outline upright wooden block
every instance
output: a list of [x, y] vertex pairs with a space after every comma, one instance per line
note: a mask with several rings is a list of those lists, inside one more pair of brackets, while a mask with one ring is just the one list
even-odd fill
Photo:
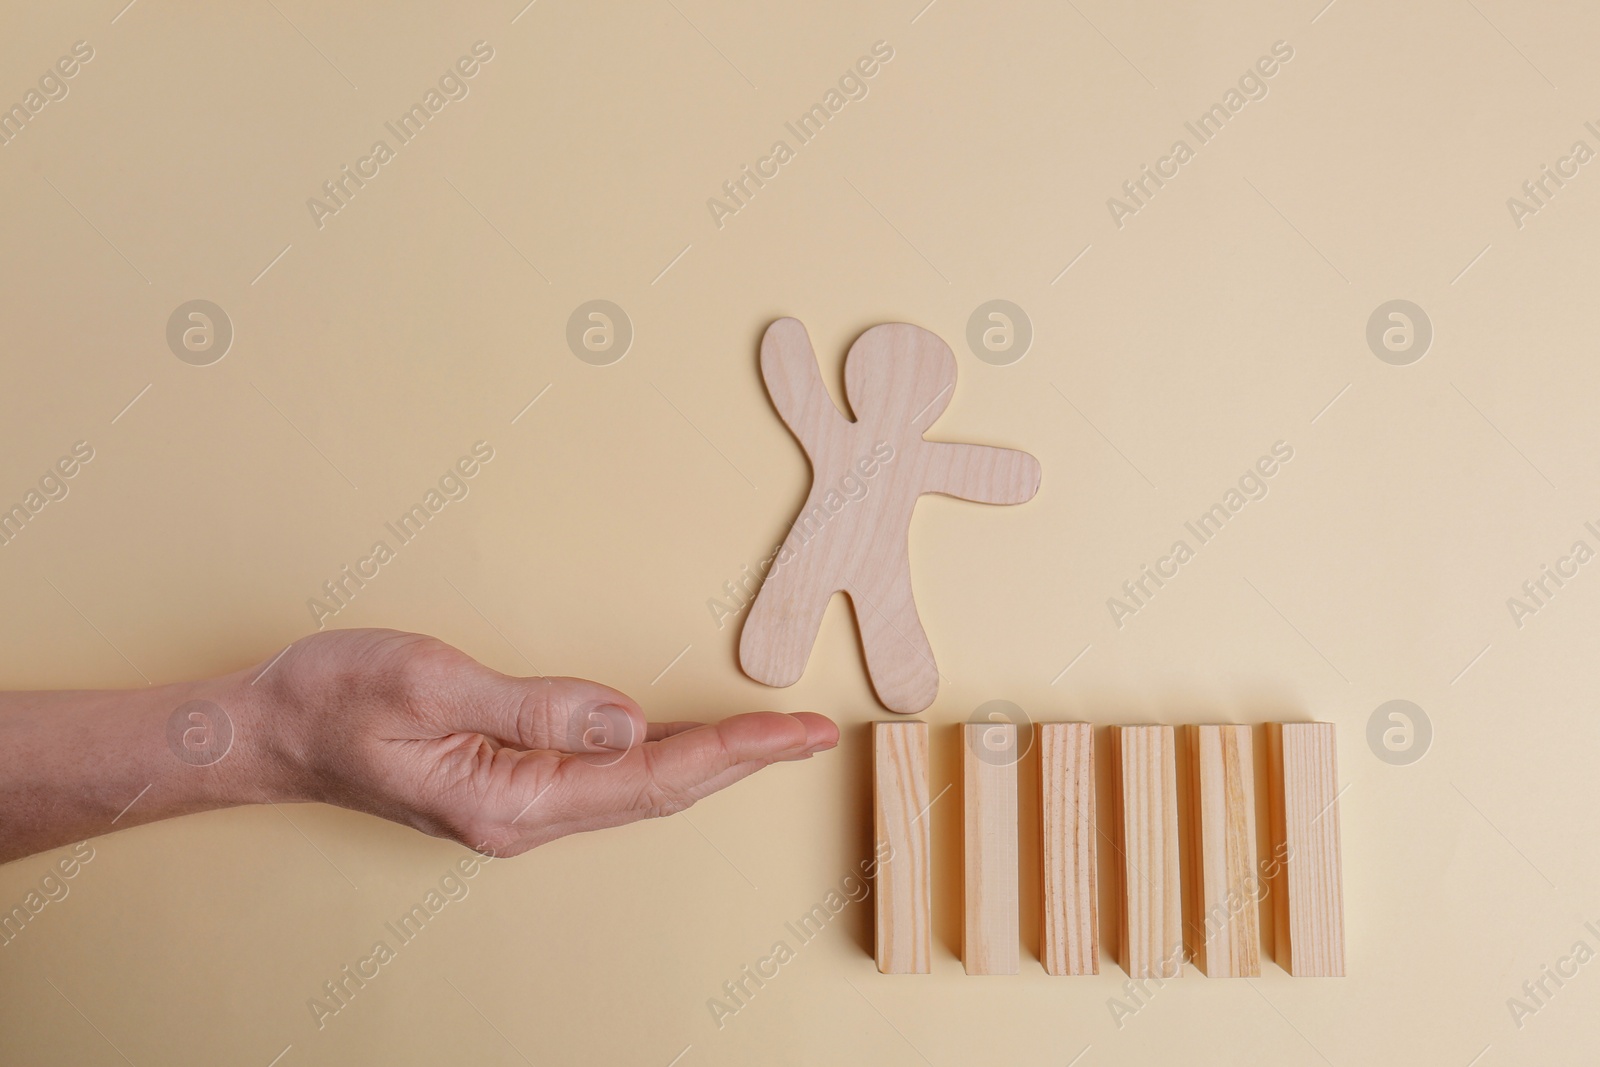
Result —
[[1089, 723], [1047, 723], [1036, 726], [1040, 765], [1043, 894], [1041, 956], [1046, 972], [1052, 975], [1099, 974], [1097, 850], [1093, 734]]
[[1259, 909], [1260, 879], [1257, 863], [1253, 752], [1251, 727], [1243, 725], [1198, 725], [1189, 727], [1190, 814], [1194, 848], [1190, 885], [1194, 904], [1190, 924], [1190, 953], [1209, 977], [1255, 977], [1260, 975]]
[[979, 724], [963, 724], [965, 868], [963, 959], [967, 974], [1017, 974], [1019, 970], [1018, 838], [1017, 801], [1017, 728], [1013, 723]]
[[1277, 961], [1292, 975], [1299, 977], [1341, 977], [1345, 974], [1343, 944], [1341, 850], [1337, 801], [1338, 787], [1335, 726], [1331, 723], [1278, 723], [1268, 724], [1272, 839], [1278, 872], [1272, 886]]
[[1123, 967], [1132, 978], [1171, 978], [1181, 975], [1183, 967], [1183, 942], [1176, 773], [1175, 736], [1171, 725], [1111, 726], [1117, 822], [1116, 840], [1122, 853], [1118, 865], [1122, 906], [1119, 956]]
[[881, 973], [929, 973], [931, 968], [931, 888], [928, 769], [928, 725], [924, 722], [874, 723], [874, 768], [875, 848], [890, 850], [877, 867], [875, 955]]

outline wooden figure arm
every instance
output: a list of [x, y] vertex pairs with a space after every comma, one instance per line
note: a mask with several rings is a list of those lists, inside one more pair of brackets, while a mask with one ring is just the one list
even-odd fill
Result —
[[775, 408], [809, 455], [813, 455], [828, 429], [848, 423], [822, 384], [819, 367], [805, 328], [796, 318], [781, 318], [769, 325], [762, 339], [760, 361], [763, 378]]
[[1011, 505], [1029, 501], [1037, 492], [1041, 478], [1040, 464], [1031, 454], [1018, 450], [981, 445], [927, 441], [926, 447], [930, 450], [923, 491], [943, 494], [980, 503]]

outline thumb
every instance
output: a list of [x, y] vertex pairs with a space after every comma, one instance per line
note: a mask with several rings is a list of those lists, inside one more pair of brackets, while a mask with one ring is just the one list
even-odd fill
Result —
[[552, 750], [565, 753], [624, 752], [646, 741], [648, 727], [642, 708], [623, 692], [584, 679], [563, 677], [501, 677], [491, 690], [463, 701], [451, 718], [452, 730], [478, 732], [506, 746], [522, 749]]

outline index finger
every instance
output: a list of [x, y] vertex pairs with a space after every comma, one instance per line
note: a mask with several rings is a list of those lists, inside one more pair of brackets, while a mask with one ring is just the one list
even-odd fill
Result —
[[825, 716], [811, 713], [756, 712], [734, 716], [719, 723], [694, 727], [632, 748], [620, 759], [579, 754], [561, 757], [555, 768], [544, 767], [544, 784], [529, 783], [547, 795], [541, 802], [544, 826], [556, 836], [672, 814], [774, 762], [799, 760], [837, 744], [839, 728]]
[[651, 722], [647, 724], [646, 741], [659, 741], [671, 736], [708, 725], [707, 723], [699, 721], [674, 721], [672, 722]]

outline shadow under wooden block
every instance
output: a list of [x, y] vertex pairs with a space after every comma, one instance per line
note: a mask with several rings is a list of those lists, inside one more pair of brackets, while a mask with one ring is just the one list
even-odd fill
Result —
[[1181, 975], [1183, 967], [1183, 941], [1174, 727], [1162, 725], [1111, 726], [1116, 817], [1115, 841], [1122, 854], [1119, 858], [1121, 920], [1119, 954], [1123, 969], [1133, 978], [1171, 978]]
[[1271, 825], [1277, 871], [1272, 887], [1276, 959], [1285, 970], [1295, 977], [1341, 977], [1345, 974], [1343, 936], [1341, 856], [1335, 726], [1331, 723], [1273, 723], [1268, 726]]
[[1039, 752], [1039, 786], [1041, 802], [1041, 861], [1043, 892], [1040, 956], [1046, 972], [1054, 976], [1099, 974], [1097, 851], [1093, 730], [1089, 723], [1043, 723], [1036, 727]]
[[1019, 974], [1019, 936], [1017, 764], [1019, 758], [1017, 728], [1013, 723], [967, 723], [961, 727], [963, 746], [964, 860], [964, 917], [962, 956], [967, 974]]
[[882, 851], [876, 877], [875, 960], [881, 973], [929, 973], [931, 969], [931, 887], [928, 776], [928, 726], [924, 721], [874, 723], [874, 814], [875, 848]]
[[1190, 956], [1209, 977], [1257, 977], [1260, 973], [1259, 903], [1260, 883], [1257, 862], [1253, 744], [1249, 725], [1194, 725], [1188, 728], [1189, 803], [1187, 808], [1193, 847], [1189, 884], [1192, 903], [1188, 928]]

